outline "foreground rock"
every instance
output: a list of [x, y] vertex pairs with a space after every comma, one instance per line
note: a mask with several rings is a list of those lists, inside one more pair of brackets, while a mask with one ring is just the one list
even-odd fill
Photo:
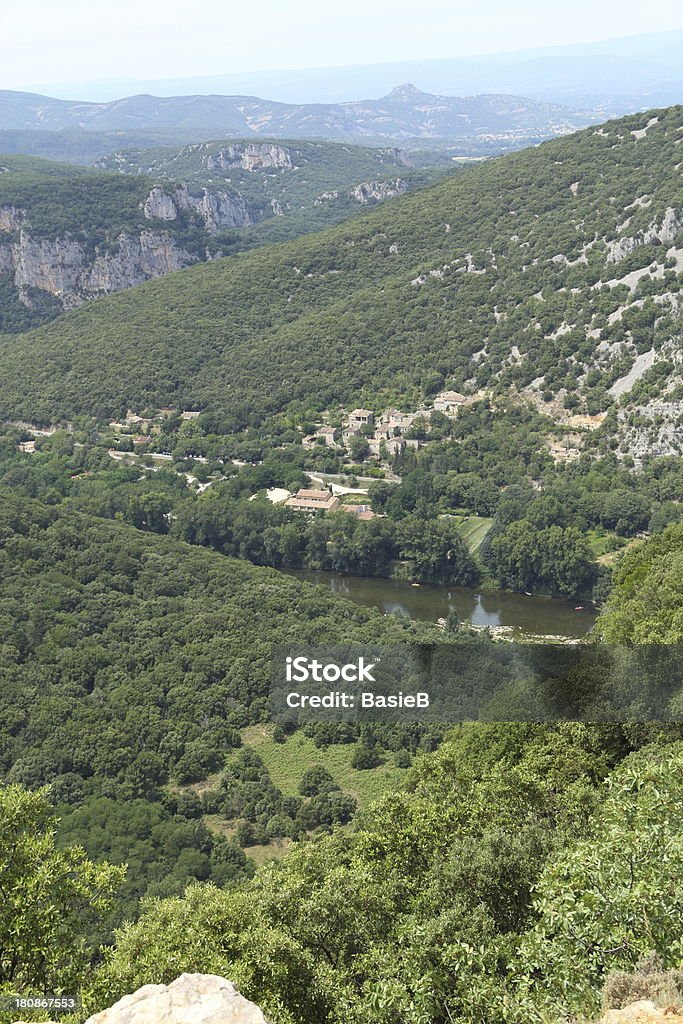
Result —
[[130, 995], [125, 996], [111, 1007], [90, 1017], [86, 1024], [268, 1024], [260, 1009], [241, 995], [232, 983], [216, 975], [194, 974], [183, 974], [169, 985], [146, 985]]

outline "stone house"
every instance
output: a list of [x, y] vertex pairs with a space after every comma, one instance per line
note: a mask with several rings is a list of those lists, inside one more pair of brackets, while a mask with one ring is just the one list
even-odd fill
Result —
[[302, 489], [285, 501], [285, 507], [311, 513], [336, 511], [340, 505], [340, 500], [328, 490]]
[[370, 410], [359, 408], [349, 412], [348, 423], [348, 428], [358, 431], [363, 426], [374, 426], [374, 413]]
[[436, 395], [434, 399], [434, 410], [448, 415], [455, 416], [460, 408], [466, 403], [467, 399], [460, 393], [453, 391], [445, 391]]
[[311, 437], [316, 441], [321, 442], [328, 446], [332, 446], [336, 445], [341, 433], [340, 429], [332, 426], [324, 425], [317, 429]]
[[402, 435], [410, 428], [417, 414], [413, 413], [407, 413], [397, 409], [389, 409], [382, 414], [378, 421], [376, 435], [380, 434], [387, 439]]

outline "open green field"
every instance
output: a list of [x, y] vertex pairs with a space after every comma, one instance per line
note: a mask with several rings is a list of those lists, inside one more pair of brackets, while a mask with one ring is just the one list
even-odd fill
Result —
[[474, 516], [465, 516], [467, 517], [454, 516], [453, 518], [457, 525], [458, 532], [462, 538], [471, 554], [476, 555], [480, 548], [493, 523], [493, 519], [484, 517]]
[[273, 782], [286, 795], [296, 795], [301, 778], [306, 769], [317, 764], [324, 764], [342, 791], [354, 797], [362, 808], [387, 792], [401, 785], [407, 773], [406, 769], [396, 768], [389, 753], [386, 763], [369, 770], [358, 770], [351, 766], [354, 744], [328, 746], [324, 751], [315, 747], [313, 741], [300, 732], [288, 737], [285, 743], [275, 743], [272, 738], [272, 727], [264, 725], [246, 727], [242, 732], [243, 745], [252, 747], [264, 761]]

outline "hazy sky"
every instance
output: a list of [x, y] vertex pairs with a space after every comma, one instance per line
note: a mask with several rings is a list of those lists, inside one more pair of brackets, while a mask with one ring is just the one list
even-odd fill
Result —
[[193, 4], [182, 0], [0, 0], [0, 38], [2, 45], [0, 88], [21, 89], [39, 84], [128, 78], [159, 79], [272, 69], [316, 67], [417, 58], [446, 57], [591, 40], [683, 27], [682, 0], [575, 0], [566, 4], [553, 0], [338, 0], [202, 0]]

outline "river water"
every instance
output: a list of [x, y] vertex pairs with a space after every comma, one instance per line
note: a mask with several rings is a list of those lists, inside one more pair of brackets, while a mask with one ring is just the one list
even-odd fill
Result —
[[461, 621], [468, 620], [477, 627], [510, 627], [510, 638], [547, 636], [567, 638], [581, 638], [589, 632], [596, 618], [595, 612], [589, 604], [581, 611], [574, 610], [581, 602], [522, 595], [505, 591], [423, 584], [417, 587], [403, 581], [310, 570], [291, 570], [290, 575], [327, 587], [335, 593], [362, 605], [375, 607], [387, 614], [399, 612], [413, 619], [434, 622], [447, 616], [453, 608]]

